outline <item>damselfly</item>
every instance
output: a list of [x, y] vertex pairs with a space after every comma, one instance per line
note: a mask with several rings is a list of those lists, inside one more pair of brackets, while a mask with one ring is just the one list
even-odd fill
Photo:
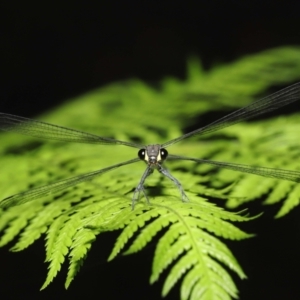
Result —
[[206, 126], [195, 130], [162, 144], [154, 144], [146, 146], [130, 142], [122, 141], [110, 138], [101, 137], [96, 135], [64, 127], [5, 113], [0, 113], [0, 130], [20, 133], [26, 135], [38, 138], [56, 140], [64, 142], [72, 142], [92, 144], [111, 145], [123, 145], [139, 149], [136, 158], [123, 162], [95, 171], [55, 182], [45, 186], [34, 188], [6, 198], [0, 202], [0, 207], [4, 208], [25, 203], [49, 194], [57, 192], [73, 186], [83, 182], [91, 180], [100, 175], [114, 169], [140, 161], [144, 161], [147, 166], [139, 182], [134, 191], [132, 199], [132, 209], [139, 199], [142, 192], [149, 204], [149, 200], [144, 188], [144, 184], [147, 177], [151, 175], [155, 169], [163, 175], [170, 179], [179, 189], [182, 201], [188, 201], [188, 198], [180, 182], [163, 166], [163, 162], [168, 158], [170, 160], [184, 160], [213, 165], [217, 167], [273, 178], [281, 179], [296, 182], [300, 182], [300, 172], [296, 171], [254, 166], [209, 160], [169, 154], [166, 148], [181, 141], [196, 135], [202, 135], [214, 132], [221, 129], [251, 118], [277, 109], [300, 99], [300, 82], [293, 85], [255, 102], [243, 108], [237, 110]]

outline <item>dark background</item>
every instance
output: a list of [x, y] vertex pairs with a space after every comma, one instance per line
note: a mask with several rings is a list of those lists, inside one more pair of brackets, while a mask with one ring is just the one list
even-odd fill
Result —
[[[1, 75], [0, 86], [2, 99], [0, 111], [31, 117], [59, 104], [66, 99], [111, 82], [136, 77], [151, 83], [157, 82], [166, 75], [185, 78], [186, 58], [192, 54], [199, 56], [206, 70], [216, 63], [229, 62], [248, 54], [279, 46], [300, 44], [300, 1], [233, 1], [209, 0], [193, 2], [145, 1], [90, 1], [79, 3], [65, 1], [49, 4], [28, 1], [18, 2], [1, 1]], [[105, 262], [116, 234], [107, 234], [95, 243], [85, 265], [67, 292], [63, 288], [66, 270], [60, 273], [51, 286], [42, 292], [38, 291], [46, 276], [43, 242], [39, 242], [22, 253], [8, 253], [8, 246], [0, 250], [0, 289], [1, 299], [77, 299], [81, 298], [118, 299], [124, 298], [139, 299], [158, 299], [161, 291], [161, 282], [149, 288], [148, 284], [154, 247], [150, 246], [140, 254], [129, 257], [122, 257], [111, 263]], [[269, 209], [261, 219], [251, 225], [244, 225], [246, 230], [258, 233], [258, 238], [247, 241], [228, 244], [238, 259], [249, 278], [245, 281], [235, 280], [240, 290], [240, 299], [300, 299], [299, 279], [300, 221], [298, 208], [287, 217], [276, 222], [272, 219], [278, 206]], [[179, 291], [175, 289], [168, 299], [177, 299]], [[252, 215], [262, 207], [253, 207]]]

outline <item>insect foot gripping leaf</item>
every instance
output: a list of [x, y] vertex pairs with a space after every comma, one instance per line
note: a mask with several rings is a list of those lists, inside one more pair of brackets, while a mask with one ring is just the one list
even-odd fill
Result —
[[163, 287], [162, 296], [167, 295], [177, 282], [181, 279], [181, 299], [197, 300], [202, 299], [224, 299], [237, 298], [237, 289], [224, 265], [239, 275], [240, 278], [246, 278], [245, 274], [229, 249], [217, 237], [235, 240], [241, 240], [252, 236], [235, 227], [231, 222], [243, 222], [251, 219], [222, 209], [202, 199], [197, 198], [190, 195], [191, 202], [186, 204], [167, 197], [157, 199], [148, 207], [138, 205], [134, 211], [127, 210], [127, 216], [114, 218], [109, 225], [115, 228], [124, 228], [116, 243], [114, 248], [109, 258], [110, 261], [129, 243], [131, 244], [125, 254], [129, 254], [139, 251], [152, 241], [155, 236], [164, 228], [164, 233], [159, 239], [156, 247], [150, 282], [153, 283], [158, 280], [163, 271], [168, 268], [169, 272]]

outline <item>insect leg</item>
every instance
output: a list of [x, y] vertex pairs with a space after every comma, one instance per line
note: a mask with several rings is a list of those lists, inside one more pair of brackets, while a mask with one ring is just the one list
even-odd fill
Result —
[[132, 200], [132, 209], [134, 209], [135, 202], [137, 202], [140, 198], [140, 194], [142, 191], [146, 199], [148, 204], [150, 204], [149, 199], [145, 192], [144, 185], [144, 183], [147, 177], [151, 175], [153, 173], [153, 169], [149, 166], [148, 166], [145, 171], [139, 183], [134, 192]]
[[167, 171], [167, 169], [164, 169], [161, 165], [159, 169], [158, 167], [158, 171], [165, 176], [171, 180], [176, 186], [179, 189], [181, 196], [183, 202], [187, 202], [189, 201], [187, 195], [186, 195], [182, 186], [180, 182]]

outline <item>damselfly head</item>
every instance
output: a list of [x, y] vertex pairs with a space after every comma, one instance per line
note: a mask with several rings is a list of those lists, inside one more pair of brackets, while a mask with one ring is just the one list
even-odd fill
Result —
[[153, 166], [161, 163], [167, 158], [168, 154], [167, 150], [161, 147], [161, 145], [157, 144], [155, 145], [149, 145], [144, 148], [140, 150], [139, 149], [138, 155], [140, 159], [145, 161], [148, 165], [153, 165]]

